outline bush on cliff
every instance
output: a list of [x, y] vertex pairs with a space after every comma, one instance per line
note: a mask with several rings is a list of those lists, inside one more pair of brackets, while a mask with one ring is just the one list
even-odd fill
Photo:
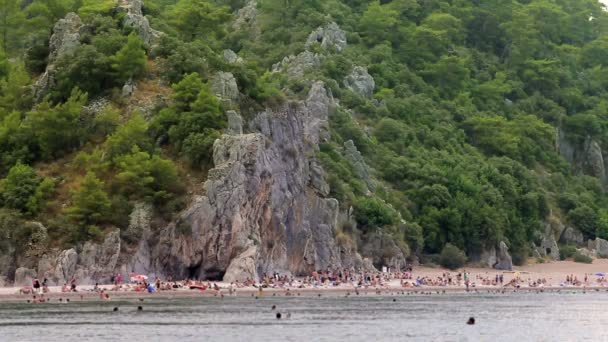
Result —
[[455, 270], [463, 266], [466, 262], [467, 258], [464, 252], [457, 247], [449, 243], [447, 243], [444, 247], [439, 257], [439, 261], [440, 265], [451, 270]]

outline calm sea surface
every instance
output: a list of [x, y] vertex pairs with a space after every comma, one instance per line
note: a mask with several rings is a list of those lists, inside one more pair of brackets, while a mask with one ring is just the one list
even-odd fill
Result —
[[[373, 295], [346, 298], [336, 295], [319, 297], [267, 297], [256, 299], [247, 297], [217, 298], [147, 299], [142, 303], [134, 299], [101, 303], [79, 302], [35, 305], [16, 303], [0, 303], [0, 341], [260, 341], [466, 341], [608, 341], [608, 293], [591, 293], [528, 293], [493, 295], [471, 294], [377, 296]], [[291, 312], [291, 318], [278, 320], [270, 309], [274, 304], [281, 313]], [[474, 316], [478, 323], [472, 327], [465, 324], [469, 316]], [[143, 305], [143, 312], [136, 312], [137, 305]], [[114, 306], [120, 307], [119, 312], [111, 312]]]

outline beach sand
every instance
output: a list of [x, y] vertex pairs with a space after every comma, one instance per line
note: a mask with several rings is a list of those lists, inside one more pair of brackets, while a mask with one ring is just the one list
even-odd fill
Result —
[[[446, 272], [454, 274], [466, 270], [470, 275], [470, 279], [475, 283], [477, 275], [492, 278], [497, 274], [503, 274], [506, 283], [517, 276], [525, 282], [542, 278], [547, 279], [547, 285], [542, 288], [529, 288], [524, 286], [516, 291], [559, 291], [564, 289], [585, 291], [591, 289], [608, 291], [608, 287], [600, 286], [596, 281], [597, 277], [593, 274], [600, 272], [608, 273], [608, 259], [597, 259], [591, 264], [576, 263], [571, 261], [558, 261], [514, 267], [513, 271], [501, 271], [485, 268], [468, 267], [455, 271], [450, 271], [445, 269], [420, 266], [414, 268], [413, 278], [420, 277], [436, 278]], [[163, 291], [151, 294], [143, 292], [125, 291], [107, 291], [112, 299], [146, 298], [161, 297], [165, 298], [190, 297], [205, 297], [228, 296], [228, 283], [216, 282], [222, 289], [219, 293], [209, 289], [204, 291], [183, 289], [171, 291]], [[335, 295], [354, 294], [356, 290], [352, 285], [343, 285], [335, 287], [322, 287], [290, 288], [290, 296], [317, 296], [321, 294]], [[381, 288], [382, 292], [388, 294], [405, 291], [437, 293], [444, 292], [461, 292], [467, 290], [462, 286], [436, 287], [426, 286], [411, 288], [402, 288], [399, 280], [391, 280]], [[93, 285], [80, 285], [77, 293], [61, 293], [61, 287], [50, 287], [50, 292], [44, 296], [55, 301], [61, 298], [70, 298], [70, 300], [99, 300], [99, 294], [92, 291]], [[30, 295], [19, 295], [19, 287], [0, 287], [0, 301], [25, 301], [33, 297]], [[569, 286], [565, 287], [560, 285], [565, 279], [567, 275], [574, 275], [580, 280], [584, 279], [586, 273], [590, 281], [587, 285], [578, 287]], [[264, 296], [286, 296], [286, 288], [266, 288], [262, 291]], [[237, 288], [236, 296], [256, 296], [260, 294], [255, 287]], [[499, 287], [477, 285], [472, 291], [490, 291], [499, 289]], [[359, 288], [358, 291], [364, 294], [374, 294], [377, 289], [370, 287], [366, 289]], [[101, 288], [112, 289], [112, 285], [100, 285]], [[511, 292], [514, 288], [505, 288]]]

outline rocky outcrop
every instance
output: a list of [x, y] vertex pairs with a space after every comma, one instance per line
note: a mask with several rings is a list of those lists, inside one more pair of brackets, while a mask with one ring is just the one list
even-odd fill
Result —
[[234, 135], [238, 135], [243, 134], [243, 126], [242, 117], [237, 112], [233, 110], [230, 110], [226, 112], [228, 120], [228, 128], [226, 132], [226, 134]]
[[567, 227], [562, 234], [560, 238], [560, 242], [566, 244], [578, 245], [582, 245], [584, 242], [584, 238], [582, 232], [576, 229], [571, 227]]
[[273, 65], [272, 68], [273, 72], [285, 72], [291, 78], [297, 78], [302, 76], [309, 70], [320, 67], [323, 57], [321, 54], [310, 51], [310, 48], [315, 44], [320, 44], [323, 49], [327, 49], [334, 50], [338, 52], [342, 51], [347, 45], [345, 32], [341, 30], [337, 24], [331, 23], [325, 27], [321, 27], [310, 34], [305, 45], [307, 50], [295, 55], [286, 56], [282, 61]]
[[258, 31], [256, 23], [257, 15], [257, 0], [249, 0], [244, 7], [237, 11], [236, 18], [233, 27], [237, 30], [245, 30], [249, 29], [256, 32]]
[[237, 83], [235, 78], [232, 73], [226, 72], [218, 72], [212, 77], [211, 82], [211, 89], [214, 95], [220, 100], [229, 104], [233, 104], [238, 102], [239, 96], [239, 91]]
[[542, 237], [540, 248], [540, 252], [541, 256], [546, 256], [551, 258], [555, 260], [559, 260], [559, 248], [557, 244], [556, 235], [559, 237], [564, 229], [562, 224], [558, 221], [553, 221], [545, 224], [545, 231]]
[[96, 244], [89, 242], [85, 243], [84, 247], [79, 255], [79, 259], [76, 271], [74, 276], [82, 283], [103, 283], [108, 284], [115, 272], [121, 249], [120, 231], [116, 230], [107, 234], [102, 244]]
[[372, 76], [368, 72], [367, 68], [358, 66], [355, 66], [350, 74], [346, 76], [343, 82], [345, 87], [350, 90], [358, 94], [367, 98], [371, 98], [373, 94], [375, 86], [375, 82]]
[[372, 179], [369, 168], [360, 152], [357, 149], [352, 140], [349, 140], [344, 143], [344, 155], [351, 165], [356, 176], [362, 180], [366, 185], [369, 191], [375, 191], [375, 184]]
[[15, 272], [15, 277], [14, 286], [31, 286], [33, 282], [33, 279], [37, 277], [36, 272], [35, 270], [22, 267], [19, 267]]
[[392, 236], [379, 233], [381, 234], [373, 234], [367, 237], [362, 247], [361, 252], [362, 256], [372, 261], [372, 263], [376, 269], [381, 269], [382, 265], [388, 267], [394, 270], [401, 270], [406, 264], [406, 257], [401, 249], [396, 244]]
[[52, 34], [49, 43], [49, 54], [47, 67], [45, 71], [36, 82], [33, 87], [34, 100], [39, 103], [50, 91], [55, 85], [56, 68], [55, 64], [58, 59], [64, 56], [71, 54], [80, 44], [81, 31], [83, 27], [80, 17], [74, 13], [68, 13], [64, 19], [60, 19], [54, 26]]
[[321, 56], [315, 53], [309, 51], [305, 51], [297, 55], [293, 55], [285, 57], [282, 61], [273, 65], [272, 70], [275, 72], [285, 72], [289, 77], [294, 78], [303, 76], [305, 72], [314, 68], [320, 67], [321, 63]]
[[580, 175], [586, 175], [598, 178], [606, 188], [608, 185], [608, 160], [605, 160], [602, 149], [599, 143], [591, 137], [588, 136], [582, 143], [577, 143], [570, 140], [562, 130], [557, 130], [556, 147], [561, 156], [569, 162], [572, 166], [574, 173]]
[[123, 21], [123, 27], [134, 29], [138, 34], [146, 46], [151, 47], [160, 38], [162, 33], [151, 28], [149, 21], [143, 14], [143, 0], [121, 0], [120, 2], [119, 9], [126, 11]]
[[346, 33], [334, 22], [333, 22], [323, 27], [318, 28], [310, 34], [307, 40], [305, 45], [307, 49], [311, 47], [316, 44], [319, 44], [324, 50], [330, 49], [334, 49], [339, 52], [343, 50], [347, 46], [347, 42]]
[[588, 249], [594, 251], [595, 251], [596, 256], [602, 258], [608, 258], [608, 241], [605, 240], [600, 238], [596, 238], [595, 240], [589, 240], [588, 243]]
[[508, 251], [508, 247], [504, 241], [501, 241], [499, 244], [497, 253], [496, 258], [496, 263], [494, 266], [495, 269], [502, 270], [512, 270], [513, 265], [512, 260], [512, 258]]
[[241, 64], [244, 60], [238, 56], [235, 52], [229, 49], [227, 49], [223, 51], [223, 58], [226, 63], [231, 64]]
[[129, 79], [124, 85], [122, 88], [122, 93], [121, 91], [122, 96], [126, 98], [131, 97], [137, 88], [137, 84], [131, 79]]
[[214, 169], [210, 170], [204, 186], [205, 196], [197, 196], [176, 222], [162, 229], [149, 249], [152, 272], [168, 274], [178, 278], [222, 279], [229, 281], [254, 278], [265, 273], [306, 274], [315, 269], [336, 268], [354, 264], [352, 259], [345, 260], [334, 242], [334, 229], [337, 224], [339, 206], [337, 200], [321, 196], [311, 183], [313, 165], [317, 167], [314, 157], [319, 143], [328, 137], [328, 116], [334, 100], [321, 82], [313, 83], [307, 101], [288, 103], [278, 110], [267, 110], [256, 115], [249, 124], [249, 134], [223, 135], [214, 145]]

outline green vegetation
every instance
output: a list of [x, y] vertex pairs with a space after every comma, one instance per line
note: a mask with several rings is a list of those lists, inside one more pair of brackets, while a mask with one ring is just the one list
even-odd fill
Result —
[[451, 270], [455, 270], [463, 266], [467, 259], [465, 253], [459, 249], [455, 246], [449, 243], [447, 243], [444, 247], [439, 256], [439, 261], [440, 265]]
[[[342, 211], [352, 208], [356, 225], [338, 232], [341, 245], [357, 245], [378, 234], [392, 237], [399, 247], [418, 257], [441, 254], [442, 264], [456, 267], [505, 240], [516, 263], [523, 263], [542, 238], [544, 223], [552, 216], [581, 231], [585, 238], [608, 238], [608, 200], [601, 177], [590, 177], [586, 161], [570, 164], [556, 150], [556, 128], [579, 153], [591, 141], [608, 151], [608, 15], [596, 0], [469, 1], [465, 0], [395, 0], [259, 1], [257, 18], [240, 29], [235, 28], [236, 11], [247, 3], [241, 0], [145, 0], [144, 13], [154, 28], [164, 33], [155, 44], [144, 45], [138, 31], [124, 25], [124, 11], [115, 9], [115, 0], [33, 0], [24, 2], [0, 1], [0, 234], [6, 234], [3, 222], [41, 221], [64, 242], [76, 243], [99, 236], [107, 229], [126, 228], [130, 209], [138, 202], [152, 203], [161, 219], [168, 220], [183, 207], [187, 178], [200, 184], [213, 164], [212, 145], [226, 127], [225, 109], [239, 109], [245, 116], [289, 99], [302, 99], [313, 80], [323, 80], [341, 106], [330, 113], [331, 139], [320, 146], [318, 157], [326, 172], [331, 196], [339, 200]], [[75, 49], [54, 61], [54, 85], [44, 99], [36, 99], [30, 89], [49, 64], [49, 40], [54, 24], [70, 12], [78, 13], [85, 25]], [[271, 69], [286, 56], [304, 51], [308, 35], [317, 28], [335, 21], [346, 33], [348, 44], [342, 51], [313, 44], [309, 49], [318, 54], [320, 64], [293, 78]], [[208, 82], [216, 71], [232, 72], [243, 96], [228, 108], [213, 95]], [[366, 66], [376, 85], [370, 98], [345, 88], [344, 79], [355, 66]], [[370, 190], [342, 152], [345, 141], [352, 140], [369, 166], [377, 189]], [[139, 92], [132, 102], [119, 94], [126, 81], [140, 83]], [[233, 49], [243, 61], [231, 64], [222, 59], [224, 49]], [[94, 111], [86, 107], [102, 97], [111, 103]], [[563, 256], [583, 260], [568, 247], [564, 247]], [[155, 95], [166, 95], [165, 101], [153, 102]], [[140, 111], [141, 103], [155, 103]]]
[[582, 254], [578, 252], [574, 254], [573, 259], [575, 262], [591, 264], [593, 261], [594, 260], [590, 257]]

